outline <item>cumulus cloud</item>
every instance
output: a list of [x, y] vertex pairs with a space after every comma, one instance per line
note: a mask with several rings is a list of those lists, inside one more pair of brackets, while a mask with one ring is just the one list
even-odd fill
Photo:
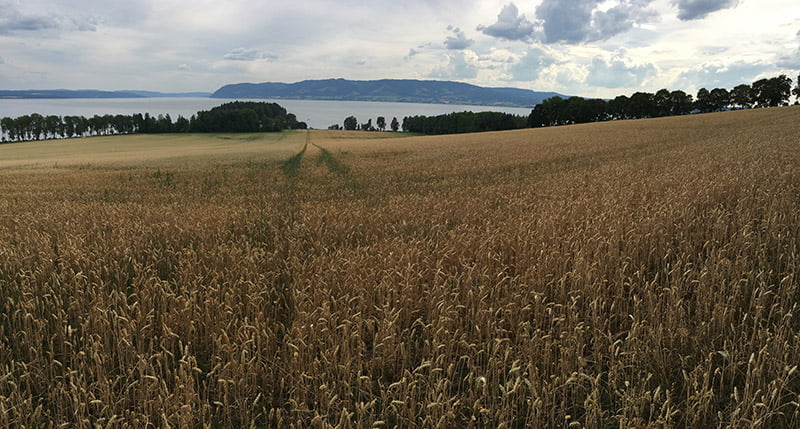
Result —
[[673, 4], [678, 7], [678, 18], [685, 21], [690, 20], [701, 19], [718, 10], [733, 8], [737, 6], [740, 0], [673, 0]]
[[777, 63], [778, 66], [790, 69], [800, 70], [800, 30], [797, 34], [797, 48], [792, 52], [788, 55], [781, 56], [778, 60]]
[[600, 6], [607, 2], [600, 0], [575, 0], [567, 2], [559, 0], [545, 0], [537, 7], [536, 16], [542, 24], [543, 32], [543, 42], [552, 43], [562, 42], [574, 44], [591, 41], [606, 40], [614, 36], [630, 30], [637, 24], [647, 22], [657, 17], [657, 13], [648, 7], [654, 0], [621, 0], [607, 10], [601, 10]]
[[451, 25], [447, 27], [447, 30], [453, 33], [453, 35], [447, 37], [444, 43], [446, 48], [452, 50], [462, 50], [467, 48], [474, 44], [474, 40], [467, 38], [464, 32], [459, 28]]
[[697, 88], [701, 87], [712, 88], [732, 88], [740, 84], [746, 83], [749, 84], [760, 74], [770, 70], [773, 67], [765, 63], [750, 63], [742, 61], [738, 61], [731, 63], [725, 63], [717, 62], [701, 64], [683, 72], [678, 77], [676, 83], [676, 87], [689, 88]]
[[645, 23], [657, 18], [658, 14], [654, 10], [647, 8], [653, 0], [628, 0], [621, 2], [607, 11], [595, 10], [592, 14], [591, 30], [588, 37], [590, 41], [606, 40], [614, 36], [631, 30], [635, 24]]
[[276, 60], [279, 56], [268, 52], [255, 49], [241, 48], [242, 47], [231, 50], [222, 57], [227, 60], [238, 61], [248, 61], [263, 60], [272, 61]]
[[9, 2], [0, 3], [0, 34], [9, 34], [29, 32], [34, 32], [57, 29], [71, 31], [95, 31], [97, 26], [96, 19], [91, 19], [79, 18], [57, 15], [53, 14], [49, 15], [45, 15], [23, 12]]
[[528, 41], [532, 39], [535, 31], [535, 24], [526, 18], [524, 14], [520, 15], [517, 6], [513, 3], [508, 3], [501, 11], [498, 15], [498, 19], [496, 23], [489, 26], [480, 25], [476, 29], [487, 35], [498, 38], [514, 41]]
[[590, 31], [592, 11], [598, 6], [601, 0], [575, 0], [566, 2], [559, 0], [545, 0], [537, 7], [536, 16], [543, 22], [544, 38], [545, 43], [553, 43], [563, 41], [569, 43], [578, 43], [586, 40], [587, 36]]
[[531, 47], [519, 61], [510, 68], [512, 79], [516, 81], [533, 81], [539, 78], [541, 72], [546, 68], [556, 63], [556, 59], [551, 56], [541, 48], [535, 47]]
[[457, 51], [447, 55], [448, 59], [448, 63], [433, 70], [428, 77], [447, 79], [471, 79], [477, 77], [478, 72], [478, 68], [471, 60], [475, 59], [466, 57], [474, 57], [475, 55], [469, 51]]
[[617, 55], [609, 59], [600, 56], [596, 56], [589, 67], [589, 73], [587, 77], [586, 82], [591, 85], [607, 88], [625, 88], [640, 86], [644, 80], [656, 74], [656, 69], [653, 64], [633, 65], [629, 65], [627, 60], [620, 55]]

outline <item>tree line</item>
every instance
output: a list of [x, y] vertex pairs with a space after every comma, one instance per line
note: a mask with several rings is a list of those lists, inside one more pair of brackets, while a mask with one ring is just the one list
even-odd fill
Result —
[[[393, 132], [401, 131], [426, 134], [445, 134], [490, 131], [502, 129], [516, 129], [526, 127], [526, 117], [499, 112], [473, 112], [465, 111], [433, 116], [424, 116], [420, 115], [404, 117], [402, 125], [395, 116], [389, 125]], [[373, 126], [371, 118], [365, 123], [360, 123], [355, 116], [349, 116], [344, 119], [343, 125], [335, 124], [327, 128], [332, 130], [369, 131], [386, 131], [387, 125], [385, 117], [379, 116]]]
[[[387, 127], [386, 117], [382, 116], [377, 117], [375, 125], [372, 124], [372, 119], [369, 119], [366, 123], [360, 124], [355, 116], [349, 116], [344, 119], [343, 125], [335, 124], [328, 127], [329, 130], [346, 130], [353, 131], [357, 130], [364, 131], [385, 131]], [[387, 124], [394, 133], [400, 130], [400, 124], [397, 118], [393, 117], [390, 124]]]
[[247, 132], [275, 132], [287, 129], [304, 129], [308, 126], [303, 122], [298, 121], [295, 115], [287, 112], [285, 108], [275, 103], [237, 101], [221, 105], [206, 111], [201, 111], [189, 118], [179, 116], [173, 121], [169, 114], [152, 117], [149, 113], [128, 115], [97, 115], [87, 118], [83, 116], [45, 116], [35, 113], [14, 118], [5, 117], [0, 120], [0, 139], [4, 142], [12, 142], [62, 138], [130, 134], [182, 133]]
[[[654, 93], [637, 92], [629, 96], [621, 95], [609, 100], [574, 97], [552, 97], [535, 106], [528, 117], [519, 116], [498, 112], [462, 112], [431, 116], [405, 116], [402, 123], [402, 131], [426, 134], [448, 134], [506, 130], [530, 127], [540, 127], [625, 119], [637, 119], [714, 112], [726, 110], [774, 107], [788, 105], [793, 94], [800, 102], [800, 75], [796, 87], [792, 88], [792, 80], [785, 75], [776, 77], [757, 80], [751, 84], [741, 84], [729, 90], [724, 88], [700, 89], [695, 96], [680, 90], [662, 89]], [[353, 115], [344, 119], [344, 125], [332, 125], [329, 129], [380, 131], [385, 130], [385, 118], [378, 117], [377, 126], [373, 126], [371, 119], [362, 125]], [[398, 120], [393, 118], [391, 129], [396, 132], [400, 128]]]
[[580, 97], [552, 97], [535, 106], [528, 118], [528, 127], [541, 127], [624, 119], [637, 119], [714, 112], [726, 110], [774, 107], [788, 105], [793, 94], [800, 100], [800, 76], [797, 87], [792, 88], [792, 80], [785, 75], [776, 77], [757, 80], [750, 85], [742, 84], [728, 90], [724, 88], [715, 88], [711, 90], [702, 87], [695, 96], [680, 90], [671, 91], [663, 88], [655, 93], [637, 92], [629, 96], [621, 95], [611, 100], [587, 99]]
[[465, 111], [433, 116], [412, 116], [404, 118], [402, 126], [403, 131], [426, 134], [450, 134], [493, 131], [517, 129], [525, 128], [527, 124], [526, 117], [500, 112], [477, 112]]

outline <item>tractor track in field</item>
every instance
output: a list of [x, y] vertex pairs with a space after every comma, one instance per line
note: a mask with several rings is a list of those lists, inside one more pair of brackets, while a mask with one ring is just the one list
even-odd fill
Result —
[[297, 178], [299, 177], [304, 155], [305, 155], [310, 144], [319, 150], [318, 162], [325, 165], [329, 172], [342, 177], [346, 177], [350, 172], [350, 167], [340, 161], [333, 153], [311, 141], [310, 133], [307, 133], [305, 145], [300, 151], [283, 162], [280, 167], [283, 174], [288, 178]]
[[311, 144], [320, 150], [319, 162], [324, 163], [330, 172], [341, 176], [345, 176], [350, 173], [350, 168], [335, 157], [331, 152], [324, 148], [314, 143]]

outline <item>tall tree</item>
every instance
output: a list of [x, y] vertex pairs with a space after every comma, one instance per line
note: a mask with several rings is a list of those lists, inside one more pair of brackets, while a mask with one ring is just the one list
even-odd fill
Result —
[[636, 92], [630, 97], [628, 106], [629, 108], [629, 113], [631, 118], [648, 118], [656, 116], [657, 108], [654, 99], [654, 94], [645, 92]]
[[51, 138], [56, 138], [64, 136], [64, 127], [60, 116], [50, 115], [44, 118], [45, 135]]
[[753, 102], [752, 89], [750, 85], [744, 84], [740, 84], [732, 89], [730, 93], [731, 100], [732, 104], [736, 105], [741, 109], [749, 109], [753, 107]]
[[795, 96], [797, 100], [796, 103], [800, 103], [800, 75], [799, 73], [797, 80], [797, 86], [793, 89], [793, 93]]
[[710, 98], [711, 98], [710, 93], [706, 88], [702, 88], [698, 91], [695, 103], [695, 108], [702, 113], [710, 112], [713, 110], [711, 104], [712, 104]]
[[15, 120], [9, 117], [3, 117], [0, 121], [0, 127], [2, 127], [3, 135], [4, 133], [3, 141], [12, 141], [16, 139], [15, 134]]
[[674, 115], [685, 115], [691, 113], [693, 106], [693, 99], [692, 95], [686, 93], [680, 90], [670, 92], [671, 114]]
[[656, 106], [655, 116], [668, 116], [672, 114], [673, 107], [672, 102], [671, 94], [669, 90], [665, 89], [661, 89], [654, 94], [653, 100]]
[[753, 83], [752, 87], [754, 100], [759, 107], [774, 107], [787, 105], [791, 94], [791, 88], [792, 80], [785, 75], [781, 75], [773, 78], [759, 80]]
[[730, 97], [729, 93], [726, 89], [722, 88], [716, 88], [709, 92], [709, 106], [712, 111], [720, 111], [724, 110], [729, 107], [730, 103]]
[[386, 127], [386, 121], [385, 117], [381, 116], [379, 116], [378, 118], [377, 116], [376, 125], [377, 127], [380, 131], [384, 131]]
[[356, 130], [358, 127], [358, 121], [356, 117], [354, 116], [350, 116], [344, 119], [344, 129], [347, 130]]
[[393, 117], [393, 118], [390, 125], [393, 132], [397, 132], [398, 131], [400, 126], [399, 122], [396, 117]]
[[621, 95], [608, 102], [608, 112], [612, 119], [618, 120], [631, 118], [629, 110], [629, 103], [630, 99], [626, 95]]

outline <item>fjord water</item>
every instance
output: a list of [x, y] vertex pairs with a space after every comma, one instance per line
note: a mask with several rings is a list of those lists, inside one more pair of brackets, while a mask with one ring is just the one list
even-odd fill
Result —
[[[0, 117], [16, 117], [33, 113], [62, 116], [71, 115], [79, 115], [89, 117], [94, 115], [148, 113], [152, 116], [169, 114], [174, 119], [181, 115], [187, 118], [201, 110], [208, 110], [221, 104], [236, 100], [208, 98], [122, 98], [118, 99], [8, 99], [0, 100]], [[305, 121], [310, 127], [320, 129], [335, 124], [341, 125], [347, 116], [355, 116], [361, 124], [370, 119], [375, 123], [377, 116], [384, 116], [388, 125], [395, 116], [401, 123], [405, 116], [423, 115], [429, 116], [466, 111], [496, 111], [526, 116], [530, 114], [532, 108], [521, 108], [494, 106], [471, 106], [467, 105], [348, 101], [308, 100], [268, 100], [261, 99], [248, 101], [265, 101], [278, 103], [297, 116], [298, 120]]]

